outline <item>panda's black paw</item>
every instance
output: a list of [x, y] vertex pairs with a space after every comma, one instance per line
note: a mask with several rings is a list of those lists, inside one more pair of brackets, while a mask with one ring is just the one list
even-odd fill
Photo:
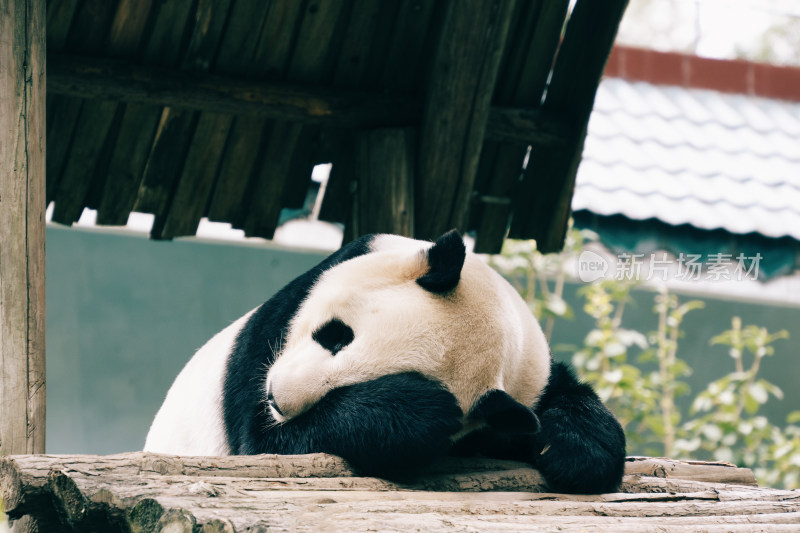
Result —
[[553, 363], [548, 389], [536, 409], [541, 423], [541, 431], [535, 435], [534, 453], [531, 461], [543, 475], [551, 490], [558, 492], [591, 494], [617, 491], [624, 473], [626, 441], [622, 427], [589, 386], [579, 382], [569, 368], [559, 363]]
[[597, 423], [591, 429], [570, 427], [576, 418], [576, 413], [554, 409], [547, 412], [542, 419], [543, 429], [536, 437], [537, 444], [534, 449], [539, 451], [533, 458], [532, 462], [544, 477], [552, 492], [587, 494], [614, 492], [618, 489], [624, 472], [625, 454], [625, 441], [621, 428], [615, 428], [609, 421], [617, 422], [612, 418], [586, 417], [586, 421], [593, 420]]
[[454, 396], [440, 384], [417, 373], [403, 373], [381, 377], [374, 380], [336, 389], [330, 392], [307, 413], [303, 432], [308, 440], [308, 451], [332, 453], [346, 459], [359, 474], [392, 479], [403, 479], [447, 453], [451, 445], [451, 436], [461, 429], [462, 413]]

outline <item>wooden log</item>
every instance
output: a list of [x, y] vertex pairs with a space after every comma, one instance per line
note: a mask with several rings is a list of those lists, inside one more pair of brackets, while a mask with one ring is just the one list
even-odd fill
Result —
[[463, 230], [490, 111], [491, 99], [513, 12], [514, 2], [510, 0], [465, 0], [457, 2], [452, 1], [445, 3], [441, 29], [434, 50], [425, 99], [425, 105], [420, 132], [418, 178], [416, 186], [415, 227], [416, 236], [423, 238], [434, 238], [454, 227]]
[[568, 222], [575, 177], [581, 157], [586, 130], [598, 85], [621, 19], [627, 5], [627, 0], [618, 0], [600, 3], [589, 0], [578, 0], [569, 18], [562, 43], [559, 48], [543, 109], [572, 119], [573, 135], [571, 141], [561, 148], [548, 150], [534, 149], [519, 192], [515, 197], [514, 215], [510, 230], [511, 238], [530, 238], [537, 240], [537, 249], [543, 253], [555, 252], [562, 248]]
[[388, 129], [372, 130], [360, 133], [356, 139], [356, 178], [358, 183], [357, 196], [357, 225], [359, 234], [354, 237], [370, 233], [390, 233], [410, 236], [414, 236], [414, 204], [415, 156], [416, 136], [414, 130], [410, 129]]
[[[661, 531], [794, 531], [800, 529], [800, 492], [669, 478], [647, 478], [637, 473], [626, 475], [626, 485], [650, 488], [647, 479], [663, 484], [654, 493], [638, 491], [596, 495], [567, 495], [533, 491], [543, 489], [537, 472], [515, 462], [475, 459], [450, 459], [439, 463], [410, 483], [400, 484], [378, 479], [354, 477], [343, 460], [319, 453], [305, 456], [182, 457], [143, 453], [108, 456], [17, 456], [0, 458], [0, 492], [14, 521], [26, 517], [50, 526], [46, 531], [130, 530], [135, 531], [287, 531], [301, 529], [336, 531], [406, 531], [421, 527], [433, 532], [466, 529], [485, 531], [547, 531], [557, 527], [568, 530]], [[726, 465], [683, 463], [677, 468], [675, 460], [645, 459], [629, 462], [629, 469], [640, 470], [651, 464], [677, 476], [698, 477], [692, 470], [715, 469], [736, 470]], [[676, 490], [691, 486], [696, 490]]]
[[[421, 120], [422, 106], [414, 97], [402, 93], [370, 92], [348, 89], [335, 89], [317, 85], [270, 81], [250, 81], [227, 76], [138, 65], [126, 61], [83, 57], [60, 54], [48, 54], [48, 92], [88, 99], [105, 98], [124, 102], [265, 118], [308, 124], [366, 128], [415, 126]], [[492, 106], [486, 128], [486, 139], [549, 146], [565, 145], [572, 135], [567, 123], [559, 114], [506, 106]]]
[[710, 462], [677, 461], [665, 458], [629, 457], [626, 466], [626, 474], [640, 474], [646, 476], [664, 478], [672, 478], [721, 483], [736, 484], [758, 486], [753, 472], [749, 469], [739, 468], [730, 463]]
[[15, 453], [43, 453], [45, 449], [45, 157], [45, 0], [0, 0], [0, 33], [4, 41], [0, 51], [0, 187], [0, 455]]

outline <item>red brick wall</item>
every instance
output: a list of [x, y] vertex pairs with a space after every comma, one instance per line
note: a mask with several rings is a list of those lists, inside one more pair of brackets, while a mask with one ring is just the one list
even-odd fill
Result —
[[800, 102], [800, 68], [779, 66], [738, 60], [724, 60], [705, 58], [683, 54], [617, 46], [613, 48], [605, 70], [605, 75], [635, 81], [645, 81], [656, 84], [708, 89], [724, 92], [753, 95]]

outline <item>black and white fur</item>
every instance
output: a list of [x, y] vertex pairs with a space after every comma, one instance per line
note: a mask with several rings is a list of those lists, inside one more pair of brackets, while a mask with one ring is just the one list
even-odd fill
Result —
[[340, 455], [365, 474], [398, 477], [445, 454], [479, 454], [526, 461], [539, 468], [553, 491], [592, 493], [616, 490], [624, 469], [625, 441], [622, 429], [589, 386], [579, 383], [565, 365], [552, 362], [544, 334], [522, 299], [509, 284], [474, 255], [466, 253], [460, 235], [453, 230], [432, 243], [390, 235], [366, 236], [345, 246], [278, 292], [275, 296], [213, 337], [187, 364], [173, 384], [148, 433], [145, 451], [191, 455], [327, 452]]

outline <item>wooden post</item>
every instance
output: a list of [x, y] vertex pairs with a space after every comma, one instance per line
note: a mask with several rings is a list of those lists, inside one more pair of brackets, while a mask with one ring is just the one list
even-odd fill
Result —
[[554, 149], [533, 149], [523, 182], [514, 198], [514, 215], [509, 234], [510, 238], [531, 238], [536, 240], [538, 250], [544, 253], [560, 251], [564, 244], [577, 171], [581, 159], [587, 127], [597, 89], [609, 54], [628, 0], [616, 0], [604, 2], [580, 0], [575, 5], [569, 18], [562, 43], [557, 54], [545, 100], [542, 106], [542, 111], [572, 118], [573, 139], [564, 146]]
[[514, 2], [507, 0], [462, 0], [443, 3], [442, 28], [433, 52], [432, 67], [428, 80], [419, 143], [419, 171], [416, 187], [415, 233], [417, 237], [433, 239], [453, 227], [464, 230], [465, 222], [490, 113], [491, 100], [513, 12]]
[[45, 449], [45, 144], [45, 0], [0, 0], [0, 454], [44, 453]]
[[412, 128], [404, 129], [381, 129], [364, 132], [357, 136], [355, 145], [356, 157], [356, 178], [358, 183], [357, 198], [357, 218], [359, 235], [370, 233], [392, 233], [410, 236], [414, 235], [414, 194], [413, 190], [415, 161], [414, 154], [415, 133]]

